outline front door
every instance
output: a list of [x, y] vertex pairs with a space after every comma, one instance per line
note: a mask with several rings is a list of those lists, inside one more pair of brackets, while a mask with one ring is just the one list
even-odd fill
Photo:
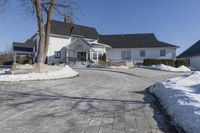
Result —
[[86, 52], [77, 52], [77, 57], [78, 61], [86, 61]]

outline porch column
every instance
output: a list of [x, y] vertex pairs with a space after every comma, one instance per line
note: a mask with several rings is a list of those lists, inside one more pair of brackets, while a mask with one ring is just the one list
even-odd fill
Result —
[[99, 59], [99, 51], [95, 52], [97, 53], [97, 62]]
[[13, 64], [16, 64], [16, 53], [14, 51], [13, 56]]
[[88, 50], [86, 53], [86, 61], [88, 61]]
[[66, 52], [66, 60], [67, 64], [69, 61], [69, 58], [68, 60], [69, 56], [69, 51], [67, 47]]
[[35, 64], [35, 54], [34, 52], [32, 56], [33, 64]]
[[93, 59], [92, 54], [92, 50], [90, 48], [90, 60], [92, 60]]

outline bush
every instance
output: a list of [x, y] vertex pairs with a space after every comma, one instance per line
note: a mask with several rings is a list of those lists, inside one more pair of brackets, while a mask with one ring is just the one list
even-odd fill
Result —
[[25, 59], [27, 60], [23, 60], [22, 63], [23, 64], [33, 64], [32, 59]]
[[13, 63], [13, 61], [7, 61], [2, 63], [4, 64], [2, 65], [12, 65]]
[[107, 61], [107, 57], [105, 53], [104, 53], [102, 57], [102, 61]]
[[178, 67], [182, 66], [183, 65], [187, 67], [189, 67], [189, 61], [186, 59], [180, 59], [175, 61], [175, 66]]
[[162, 64], [175, 67], [175, 63], [174, 60], [166, 59], [145, 59], [144, 58], [143, 63], [144, 66], [148, 66]]

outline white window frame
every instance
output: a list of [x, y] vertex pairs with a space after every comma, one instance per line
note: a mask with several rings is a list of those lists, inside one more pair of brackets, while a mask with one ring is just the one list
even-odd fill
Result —
[[54, 58], [59, 59], [61, 58], [61, 51], [55, 51], [54, 54]]

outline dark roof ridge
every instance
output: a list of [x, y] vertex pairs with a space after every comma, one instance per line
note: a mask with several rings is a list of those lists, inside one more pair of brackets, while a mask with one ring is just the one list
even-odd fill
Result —
[[155, 37], [155, 34], [153, 33], [128, 33], [122, 34], [124, 33], [120, 34], [100, 34], [100, 36], [119, 36], [132, 35], [154, 35]]
[[85, 25], [77, 24], [72, 22], [70, 23], [66, 23], [63, 21], [56, 20], [52, 19], [51, 21], [53, 21], [65, 24], [72, 24], [78, 26], [80, 26], [88, 28], [92, 28], [97, 29], [94, 27]]

